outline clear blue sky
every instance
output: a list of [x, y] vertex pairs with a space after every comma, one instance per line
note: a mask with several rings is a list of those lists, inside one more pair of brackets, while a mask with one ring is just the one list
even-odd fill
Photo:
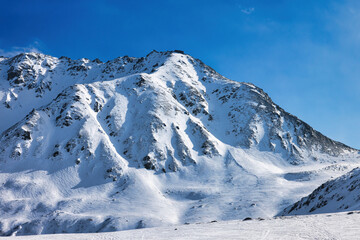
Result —
[[360, 143], [360, 1], [334, 0], [187, 0], [142, 1], [132, 0], [115, 1], [105, 0], [99, 1], [83, 0], [0, 0], [0, 55], [11, 55], [23, 51], [38, 51], [58, 57], [64, 55], [75, 59], [83, 57], [106, 60], [125, 55], [140, 57], [155, 49], [160, 51], [165, 50], [180, 49], [193, 56], [202, 60], [223, 75], [233, 80], [251, 82], [265, 90], [275, 102], [329, 137], [359, 149]]

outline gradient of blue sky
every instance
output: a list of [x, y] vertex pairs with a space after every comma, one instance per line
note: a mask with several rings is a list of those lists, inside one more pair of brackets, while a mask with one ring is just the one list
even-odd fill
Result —
[[191, 0], [115, 1], [105, 0], [101, 1], [81, 0], [76, 1], [64, 0], [0, 0], [0, 55], [11, 55], [23, 51], [38, 51], [58, 57], [64, 55], [75, 59], [83, 57], [106, 60], [125, 55], [140, 57], [145, 55], [153, 49], [160, 50], [180, 49], [193, 56], [199, 58], [223, 75], [233, 80], [251, 82], [265, 90], [275, 102], [291, 113], [299, 117], [327, 136], [356, 148], [360, 149], [360, 1], [354, 0], [221, 0]]

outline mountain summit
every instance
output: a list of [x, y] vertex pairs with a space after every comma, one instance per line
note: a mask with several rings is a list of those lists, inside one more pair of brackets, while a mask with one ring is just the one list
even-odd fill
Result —
[[0, 229], [1, 235], [73, 232], [89, 232], [110, 231], [163, 225], [268, 216], [273, 216], [286, 206], [309, 193], [322, 182], [348, 171], [359, 164], [360, 155], [358, 151], [326, 137], [275, 104], [265, 92], [252, 84], [232, 81], [222, 76], [200, 61], [180, 51], [153, 52], [142, 58], [120, 57], [104, 63], [97, 59], [91, 61], [87, 59], [73, 60], [66, 57], [57, 58], [37, 53], [21, 54], [12, 58], [0, 58], [0, 114], [7, 117], [0, 122], [1, 137], [0, 142]]

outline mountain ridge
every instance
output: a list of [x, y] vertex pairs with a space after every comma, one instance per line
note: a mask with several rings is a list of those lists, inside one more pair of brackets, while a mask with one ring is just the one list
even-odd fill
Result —
[[[138, 58], [125, 56], [116, 58], [112, 60], [109, 60], [105, 63], [104, 63], [97, 59], [91, 60], [84, 58], [77, 60], [72, 60], [69, 58], [63, 56], [57, 59], [48, 55], [43, 54], [39, 53], [26, 53], [20, 54], [11, 58], [6, 58], [2, 61], [3, 65], [6, 61], [9, 63], [17, 62], [18, 64], [19, 58], [23, 60], [30, 56], [30, 57], [38, 59], [40, 58], [46, 62], [48, 60], [45, 58], [55, 59], [59, 60], [64, 59], [68, 61], [73, 61], [72, 66], [66, 70], [76, 69], [80, 72], [87, 68], [81, 68], [82, 65], [79, 66], [75, 64], [82, 63], [92, 63], [105, 64], [117, 62], [122, 61], [126, 64], [129, 60], [132, 64], [133, 62], [140, 63], [145, 60], [153, 54], [165, 55], [165, 57], [169, 57], [172, 53], [177, 53], [184, 54], [184, 52], [179, 50], [160, 52], [154, 50], [145, 57]], [[23, 77], [22, 70], [16, 70], [14, 73], [14, 66], [12, 66], [7, 70], [8, 79], [19, 84], [14, 86], [22, 88], [25, 86], [18, 86], [24, 83], [23, 80], [27, 76]], [[205, 65], [201, 60], [192, 58], [197, 61], [200, 66], [204, 66], [212, 74], [214, 74], [221, 79], [225, 79], [229, 81], [234, 81], [223, 77], [210, 67]], [[269, 100], [273, 104], [274, 104], [269, 96], [261, 89], [250, 83], [244, 82], [240, 83], [245, 84], [252, 86]], [[35, 91], [41, 93], [45, 91], [50, 87], [51, 83], [49, 84], [43, 84], [38, 87]], [[295, 116], [289, 113], [276, 104], [276, 108], [280, 109], [289, 115], [301, 121]], [[30, 89], [37, 85], [32, 82], [24, 85]], [[103, 67], [103, 73], [110, 70], [105, 70], [110, 68], [108, 64]], [[317, 131], [313, 129], [310, 125], [302, 121], [311, 131]], [[9, 106], [9, 102], [7, 98], [2, 104]], [[30, 74], [30, 78], [31, 77], [39, 78], [31, 74]], [[114, 76], [110, 76], [110, 79], [114, 78]], [[344, 147], [350, 147], [344, 144]], [[70, 73], [71, 76], [75, 73]], [[135, 64], [134, 66], [131, 68], [135, 68]], [[154, 67], [151, 71], [154, 71]], [[105, 78], [102, 75], [101, 78]], [[128, 73], [123, 73], [126, 75]], [[22, 78], [22, 80], [17, 79]], [[334, 142], [341, 143], [336, 141]], [[9, 70], [13, 69], [13, 71]]]
[[324, 183], [317, 188], [309, 195], [303, 198], [297, 202], [290, 206], [289, 206], [279, 213], [279, 215], [300, 215], [322, 213], [332, 213], [344, 211], [351, 211], [360, 209], [359, 199], [360, 199], [359, 189], [360, 185], [360, 168], [356, 168], [349, 172], [339, 177], [328, 181]]

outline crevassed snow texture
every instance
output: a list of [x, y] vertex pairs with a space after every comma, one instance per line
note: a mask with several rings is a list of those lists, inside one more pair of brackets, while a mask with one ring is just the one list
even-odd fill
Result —
[[223, 77], [200, 61], [178, 51], [158, 53], [154, 51], [144, 58], [123, 57], [103, 63], [98, 60], [56, 58], [36, 53], [24, 54], [0, 61], [0, 108], [2, 133], [0, 143], [0, 235], [15, 235], [72, 232], [100, 232], [208, 221], [237, 219], [247, 217], [269, 217], [309, 193], [322, 182], [346, 172], [359, 165], [359, 155], [358, 151], [324, 136], [294, 116], [274, 104], [266, 93], [252, 84], [232, 81]]

